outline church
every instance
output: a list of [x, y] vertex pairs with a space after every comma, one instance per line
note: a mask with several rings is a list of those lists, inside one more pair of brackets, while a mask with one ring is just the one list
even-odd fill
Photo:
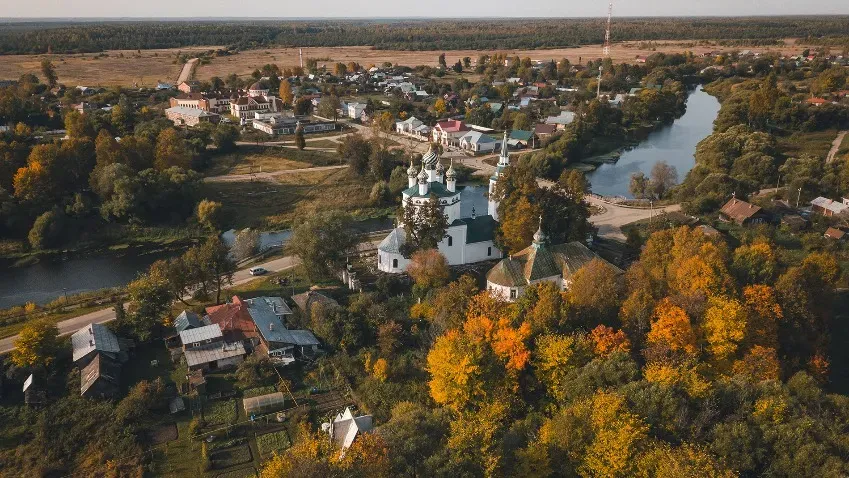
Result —
[[[461, 213], [461, 195], [456, 184], [456, 174], [452, 163], [446, 172], [440, 161], [439, 153], [431, 146], [422, 158], [421, 170], [417, 170], [411, 162], [408, 172], [408, 188], [402, 192], [402, 207], [410, 203], [418, 207], [430, 200], [431, 196], [436, 197], [449, 225], [446, 231], [446, 235], [438, 245], [438, 249], [445, 257], [449, 265], [461, 265], [502, 258], [502, 253], [494, 243], [495, 232], [498, 226], [497, 217], [498, 202], [494, 200], [492, 194], [498, 179], [509, 164], [509, 157], [505, 132], [497, 170], [490, 179], [489, 188], [488, 215], [477, 215], [473, 208], [470, 216], [464, 218]], [[404, 273], [410, 260], [401, 253], [407, 235], [401, 222], [381, 243], [378, 247], [378, 270], [389, 273]]]

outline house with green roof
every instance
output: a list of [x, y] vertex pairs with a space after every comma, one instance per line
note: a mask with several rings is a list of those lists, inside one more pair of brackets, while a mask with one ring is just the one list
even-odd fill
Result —
[[[534, 234], [532, 244], [519, 252], [503, 259], [487, 273], [487, 288], [491, 294], [511, 302], [521, 297], [528, 286], [543, 282], [552, 282], [563, 291], [568, 289], [576, 272], [582, 267], [599, 256], [580, 242], [576, 241], [550, 246], [540, 224], [538, 231]], [[622, 271], [608, 262], [609, 266], [620, 272]]]

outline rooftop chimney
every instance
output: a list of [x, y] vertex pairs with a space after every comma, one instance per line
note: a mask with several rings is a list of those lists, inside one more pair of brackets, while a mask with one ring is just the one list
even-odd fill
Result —
[[274, 330], [274, 325], [273, 323], [269, 323], [269, 330], [272, 331]]

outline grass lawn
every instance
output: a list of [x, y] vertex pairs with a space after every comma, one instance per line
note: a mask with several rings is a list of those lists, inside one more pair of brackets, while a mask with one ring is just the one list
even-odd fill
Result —
[[[236, 174], [247, 174], [259, 172], [269, 172], [307, 168], [340, 164], [338, 156], [334, 153], [320, 151], [300, 150], [290, 148], [254, 146], [240, 146], [236, 152], [215, 157], [212, 166], [206, 171], [206, 175], [213, 176]], [[327, 147], [335, 148], [336, 144], [326, 140], [307, 143], [310, 147], [324, 147], [315, 143], [326, 142], [333, 144]]]
[[235, 423], [238, 417], [238, 413], [236, 400], [223, 400], [205, 404], [204, 417], [208, 426], [226, 425]]
[[202, 192], [204, 196], [222, 203], [225, 220], [225, 228], [236, 228], [253, 227], [266, 230], [283, 229], [291, 226], [299, 215], [309, 215], [319, 210], [341, 209], [361, 217], [375, 214], [380, 209], [367, 206], [369, 194], [372, 186], [371, 182], [353, 176], [345, 169], [325, 171], [309, 171], [278, 176], [275, 182], [260, 181], [246, 182], [212, 182], [202, 184]]
[[154, 453], [151, 472], [152, 476], [173, 477], [196, 476], [202, 476], [201, 469], [201, 463], [200, 442], [190, 442], [188, 429], [189, 419], [187, 418], [177, 424], [179, 438], [157, 449]]
[[225, 471], [214, 476], [217, 478], [254, 478], [257, 476], [256, 469], [252, 467], [247, 467], [245, 468], [240, 468], [235, 470], [231, 470]]
[[[172, 372], [174, 369], [168, 350], [165, 346], [164, 342], [160, 340], [156, 340], [136, 348], [131, 360], [124, 365], [122, 369], [121, 383], [128, 389], [137, 383], [143, 380], [154, 380], [159, 377], [166, 383], [173, 381]], [[154, 359], [159, 363], [155, 365], [150, 364]]]
[[281, 451], [290, 447], [291, 443], [287, 433], [284, 429], [280, 431], [258, 436], [256, 440], [257, 442], [257, 447], [261, 456], [266, 456], [276, 451]]
[[264, 386], [252, 388], [244, 390], [243, 394], [243, 398], [248, 398], [253, 397], [275, 393], [277, 390], [274, 385], [267, 385], [269, 386]]
[[808, 154], [825, 159], [838, 132], [837, 130], [824, 130], [826, 131], [808, 132], [798, 132], [786, 137], [776, 137], [779, 151], [790, 157], [797, 157], [803, 154]]
[[[307, 147], [320, 148], [329, 148], [334, 150], [338, 147], [339, 143], [336, 142], [329, 139], [318, 139], [314, 141], [310, 141], [308, 137], [306, 142]], [[311, 152], [309, 151], [301, 151], [304, 152]]]

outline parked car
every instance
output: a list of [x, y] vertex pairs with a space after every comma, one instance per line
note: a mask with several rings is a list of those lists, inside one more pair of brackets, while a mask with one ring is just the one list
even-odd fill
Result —
[[261, 267], [254, 267], [249, 269], [249, 271], [250, 275], [254, 276], [258, 276], [266, 274], [268, 272], [265, 268]]

